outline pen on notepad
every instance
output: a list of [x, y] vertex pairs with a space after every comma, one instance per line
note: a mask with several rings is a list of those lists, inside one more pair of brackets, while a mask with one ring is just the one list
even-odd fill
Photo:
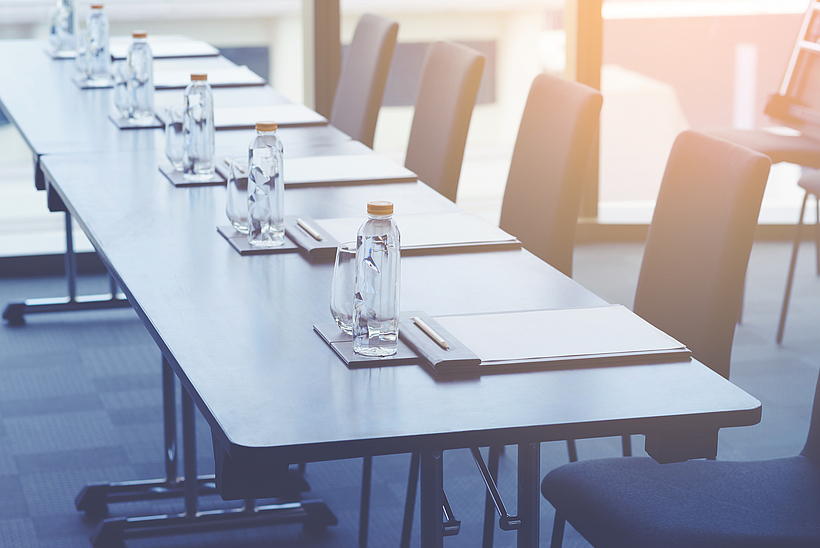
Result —
[[296, 223], [300, 227], [308, 233], [313, 238], [318, 241], [322, 241], [322, 235], [300, 218], [297, 218]]
[[413, 317], [412, 319], [415, 325], [420, 329], [429, 337], [445, 350], [449, 350], [449, 345], [445, 339], [444, 339], [436, 332], [422, 320], [418, 317]]

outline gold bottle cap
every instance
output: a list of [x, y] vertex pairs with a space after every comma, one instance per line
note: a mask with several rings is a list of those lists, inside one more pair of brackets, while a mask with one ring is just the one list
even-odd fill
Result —
[[91, 4], [91, 9], [103, 9], [103, 4], [99, 3], [95, 4]]
[[192, 73], [190, 77], [191, 81], [207, 81], [208, 78], [206, 73]]
[[132, 36], [133, 38], [142, 39], [147, 38], [147, 31], [143, 30], [136, 30], [132, 31]]
[[393, 215], [393, 206], [392, 202], [386, 201], [372, 201], [367, 203], [367, 213], [371, 215]]
[[276, 122], [270, 121], [258, 121], [255, 126], [256, 130], [265, 132], [276, 131], [278, 126]]

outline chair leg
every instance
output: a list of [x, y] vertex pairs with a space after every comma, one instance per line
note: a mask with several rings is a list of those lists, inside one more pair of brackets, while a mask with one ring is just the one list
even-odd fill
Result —
[[[482, 548], [492, 548], [494, 540], [495, 520], [495, 508], [492, 497], [488, 490], [485, 496], [485, 511]], [[499, 463], [502, 446], [489, 446], [488, 469], [492, 478], [497, 484]]]
[[565, 520], [556, 509], [550, 547], [553, 548], [560, 548], [562, 545], [564, 533], [565, 525]]
[[569, 458], [569, 462], [577, 462], [578, 460], [576, 445], [574, 439], [567, 439], [567, 445]]
[[409, 473], [404, 516], [401, 533], [400, 548], [409, 548], [412, 530], [414, 510], [419, 477], [420, 457], [420, 453], [414, 452], [411, 457], [411, 461]]
[[360, 548], [366, 548], [368, 542], [369, 522], [369, 513], [371, 494], [372, 464], [372, 457], [368, 456], [363, 459], [362, 479], [360, 505], [360, 518], [358, 543]]
[[786, 316], [792, 287], [797, 255], [799, 247], [801, 233], [806, 205], [809, 197], [808, 191], [804, 197], [798, 222], [795, 231], [795, 237], [793, 247], [793, 251], [788, 275], [787, 282], [776, 339], [778, 345], [782, 342], [784, 331]]

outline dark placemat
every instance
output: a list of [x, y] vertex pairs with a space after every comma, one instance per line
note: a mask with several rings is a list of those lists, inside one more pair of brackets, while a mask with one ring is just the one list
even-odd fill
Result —
[[84, 90], [89, 89], [109, 89], [113, 87], [113, 79], [111, 78], [107, 81], [91, 81], [85, 78], [80, 78], [76, 73], [71, 76], [71, 81], [80, 88]]
[[239, 232], [230, 225], [225, 225], [221, 226], [217, 226], [217, 230], [240, 255], [253, 255], [272, 254], [298, 252], [300, 247], [286, 237], [284, 245], [279, 247], [271, 248], [266, 248], [254, 247], [249, 244], [247, 235]]
[[153, 122], [144, 124], [136, 124], [131, 120], [120, 115], [111, 113], [109, 114], [109, 118], [119, 129], [124, 130], [151, 129], [162, 129], [165, 127], [158, 118], [154, 117]]
[[189, 181], [185, 179], [182, 172], [176, 170], [169, 164], [160, 164], [159, 169], [172, 184], [177, 187], [207, 186], [218, 185], [226, 185], [226, 180], [216, 171], [210, 180], [204, 181]]
[[[395, 355], [383, 358], [362, 356], [357, 354], [353, 351], [353, 337], [342, 332], [335, 323], [313, 325], [314, 330], [334, 351], [350, 369], [403, 365], [414, 365], [421, 364], [424, 360], [420, 357], [400, 339], [398, 343], [398, 349]], [[404, 319], [406, 314], [410, 314], [410, 318], [414, 313], [402, 313], [401, 318]]]

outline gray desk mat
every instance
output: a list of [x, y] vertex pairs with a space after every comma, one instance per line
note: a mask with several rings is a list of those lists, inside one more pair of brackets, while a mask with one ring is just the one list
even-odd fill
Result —
[[[424, 363], [424, 359], [419, 356], [399, 338], [398, 349], [395, 355], [383, 358], [362, 356], [357, 354], [353, 351], [353, 337], [342, 332], [335, 323], [313, 324], [314, 330], [334, 351], [345, 364], [351, 369], [366, 368], [400, 365], [420, 365]], [[402, 313], [401, 318], [404, 319], [407, 314], [410, 319], [414, 313]]]
[[232, 247], [236, 251], [242, 256], [287, 253], [298, 252], [300, 248], [294, 241], [286, 237], [284, 241], [284, 245], [273, 248], [266, 248], [254, 247], [249, 244], [247, 234], [243, 234], [238, 231], [231, 225], [221, 225], [216, 227], [219, 233]]
[[182, 172], [174, 169], [172, 165], [163, 163], [159, 167], [160, 172], [176, 187], [192, 187], [203, 186], [226, 185], [226, 179], [216, 171], [211, 179], [204, 181], [190, 181], [185, 179]]
[[108, 118], [121, 130], [157, 129], [162, 129], [165, 127], [155, 115], [153, 122], [144, 124], [136, 124], [131, 120], [122, 116], [118, 113], [109, 113]]

